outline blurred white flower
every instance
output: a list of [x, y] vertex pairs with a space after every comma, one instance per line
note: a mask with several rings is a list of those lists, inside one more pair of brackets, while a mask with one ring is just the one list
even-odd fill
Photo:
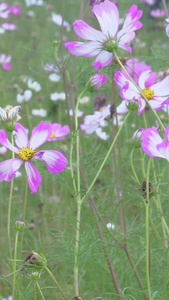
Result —
[[3, 19], [9, 18], [10, 14], [10, 12], [8, 8], [9, 8], [9, 5], [5, 2], [4, 2], [0, 4], [0, 18], [5, 18]]
[[45, 117], [47, 116], [47, 111], [45, 109], [41, 108], [39, 109], [33, 109], [32, 111], [32, 115], [36, 116]]
[[12, 300], [12, 296], [8, 296], [8, 298], [6, 299], [7, 298], [2, 298], [2, 300], [8, 300]]
[[61, 100], [65, 100], [66, 97], [64, 92], [59, 93], [55, 92], [55, 93], [50, 94], [50, 100], [54, 101]]
[[0, 155], [2, 155], [6, 154], [7, 150], [7, 148], [3, 146], [1, 147], [0, 148]]
[[[52, 21], [59, 26], [61, 26], [62, 24], [62, 16], [53, 12], [52, 13]], [[67, 28], [66, 29], [69, 33], [71, 30], [70, 24], [66, 21], [64, 19], [63, 23], [63, 26]]]
[[84, 97], [79, 100], [80, 105], [81, 104], [87, 104], [90, 100], [91, 99], [87, 96]]
[[[121, 115], [117, 115], [118, 125], [119, 126], [121, 126], [123, 123], [123, 116]], [[117, 124], [116, 121], [116, 117], [114, 114], [113, 123], [116, 127]]]
[[165, 27], [167, 36], [169, 39], [169, 18], [167, 19], [165, 19], [164, 23], [163, 23]]
[[42, 6], [44, 5], [44, 1], [42, 0], [25, 0], [26, 6], [28, 7], [32, 5], [41, 6]]
[[45, 67], [44, 65], [44, 70], [46, 70], [48, 72], [55, 72], [55, 73], [59, 72], [59, 70], [57, 66], [53, 64], [46, 63]]
[[33, 78], [29, 78], [27, 82], [28, 86], [28, 88], [34, 90], [34, 91], [39, 92], [41, 90], [41, 86], [37, 81], [33, 81]]
[[59, 196], [50, 196], [48, 200], [49, 200], [50, 203], [54, 203], [52, 202], [58, 203], [60, 200]]
[[21, 103], [25, 101], [26, 102], [30, 100], [32, 96], [32, 91], [30, 90], [25, 90], [25, 91], [21, 93], [21, 91], [18, 95], [17, 93], [17, 97], [16, 101], [19, 103]]
[[12, 121], [14, 120], [15, 122], [19, 120], [20, 119], [21, 119], [20, 115], [19, 114], [21, 111], [21, 107], [19, 106], [11, 107], [13, 106], [7, 105], [3, 110], [0, 106], [0, 120], [5, 121]]
[[49, 80], [53, 82], [59, 82], [61, 77], [55, 73], [51, 73], [50, 75], [49, 73]]
[[[79, 110], [77, 110], [77, 117], [81, 117], [83, 114], [83, 112]], [[69, 111], [69, 115], [72, 116], [73, 116], [73, 109], [70, 109]], [[75, 110], [74, 113], [75, 115]]]
[[19, 171], [18, 170], [15, 174], [15, 178], [21, 177], [22, 173]]
[[35, 12], [33, 11], [28, 11], [27, 14], [28, 17], [32, 17], [35, 16]]
[[113, 223], [109, 222], [109, 224], [108, 222], [106, 226], [107, 228], [108, 229], [113, 229], [111, 230], [115, 229], [115, 225]]
[[109, 137], [108, 133], [107, 135], [106, 132], [103, 132], [101, 127], [98, 127], [95, 132], [96, 132], [96, 134], [99, 138], [103, 140], [107, 140]]
[[1, 26], [0, 28], [0, 34], [6, 33], [5, 32], [5, 31]]

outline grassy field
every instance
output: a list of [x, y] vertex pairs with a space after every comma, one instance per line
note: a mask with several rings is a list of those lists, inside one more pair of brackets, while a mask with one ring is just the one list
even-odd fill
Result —
[[[68, 159], [68, 164], [64, 171], [57, 174], [49, 173], [43, 161], [37, 160], [34, 164], [43, 178], [37, 193], [32, 193], [27, 185], [27, 177], [23, 165], [18, 177], [9, 182], [4, 181], [0, 182], [0, 299], [6, 299], [13, 294], [13, 300], [53, 299], [94, 300], [98, 299], [107, 300], [143, 300], [169, 300], [168, 278], [169, 269], [168, 242], [169, 238], [168, 219], [169, 215], [168, 202], [169, 188], [168, 184], [169, 174], [168, 161], [161, 158], [154, 158], [150, 165], [150, 157], [140, 148], [133, 148], [132, 137], [136, 129], [155, 126], [159, 127], [153, 111], [149, 110], [137, 116], [137, 110], [131, 112], [108, 158], [94, 184], [82, 203], [78, 199], [83, 198], [99, 169], [120, 127], [115, 125], [116, 115], [108, 120], [108, 126], [103, 129], [109, 137], [104, 141], [94, 133], [87, 135], [80, 128], [76, 129], [74, 117], [67, 114], [68, 108], [74, 110], [78, 98], [91, 76], [98, 73], [92, 65], [94, 58], [79, 56], [71, 56], [68, 50], [63, 46], [63, 42], [79, 40], [73, 29], [73, 21], [83, 18], [90, 25], [99, 30], [98, 22], [92, 13], [88, 0], [46, 0], [43, 6], [32, 5], [27, 7], [25, 0], [10, 1], [7, 4], [22, 8], [19, 16], [10, 15], [9, 19], [0, 18], [1, 23], [8, 22], [16, 24], [18, 29], [0, 34], [1, 39], [0, 54], [11, 55], [12, 69], [7, 71], [0, 65], [1, 79], [0, 83], [1, 107], [20, 105], [22, 109], [20, 123], [29, 130], [29, 138], [33, 128], [38, 125], [41, 121], [69, 125], [71, 133], [60, 140], [47, 142], [39, 148], [59, 151]], [[157, 73], [159, 82], [169, 71], [169, 43], [163, 23], [165, 17], [153, 19], [150, 15], [151, 6], [136, 0], [118, 0], [120, 17], [124, 19], [130, 7], [135, 3], [143, 12], [142, 21], [143, 27], [136, 32], [136, 38], [130, 43], [132, 54], [122, 50], [117, 51], [119, 57], [135, 57], [151, 66], [153, 72]], [[80, 125], [86, 115], [92, 115], [97, 108], [95, 97], [101, 94], [103, 98], [107, 98], [105, 105], [114, 103], [117, 108], [121, 101], [118, 88], [113, 79], [116, 71], [121, 70], [116, 61], [105, 67], [100, 72], [109, 78], [100, 89], [90, 93], [86, 90], [82, 97], [89, 97], [89, 102], [79, 104], [79, 110], [84, 113], [77, 119]], [[33, 92], [30, 101], [17, 102], [18, 94], [22, 95], [28, 89]], [[62, 16], [69, 23], [64, 27], [62, 22], [58, 25], [52, 21], [52, 13]], [[167, 112], [160, 110], [156, 112], [165, 126], [169, 125]], [[154, 192], [145, 196], [141, 191], [150, 179]], [[25, 262], [26, 254], [37, 252], [37, 263]], [[30, 78], [40, 84], [41, 88], [38, 92], [27, 86]], [[15, 229], [15, 221], [24, 221], [26, 225], [25, 230], [21, 232]], [[65, 93], [66, 99], [51, 100], [51, 93]], [[0, 155], [0, 162], [12, 158], [12, 152], [8, 149], [5, 154]], [[70, 172], [73, 172], [75, 185], [79, 185], [80, 193], [76, 193]], [[35, 115], [31, 113], [35, 109], [45, 109], [44, 114]], [[55, 65], [55, 71], [45, 70], [46, 64]], [[53, 72], [58, 76], [56, 81], [50, 81], [49, 76]], [[80, 166], [78, 167], [77, 149], [80, 149]], [[31, 275], [38, 271], [38, 280]], [[81, 207], [81, 220], [78, 219], [78, 213]], [[0, 129], [4, 129], [4, 122], [1, 122]], [[77, 145], [77, 135], [80, 141], [80, 146]], [[59, 291], [58, 282], [64, 294]], [[148, 195], [149, 200], [147, 205], [145, 199]], [[108, 228], [108, 223], [112, 224], [113, 228]], [[10, 201], [12, 201], [10, 214], [9, 209]], [[12, 135], [8, 132], [9, 141]], [[125, 113], [121, 120], [125, 118]]]

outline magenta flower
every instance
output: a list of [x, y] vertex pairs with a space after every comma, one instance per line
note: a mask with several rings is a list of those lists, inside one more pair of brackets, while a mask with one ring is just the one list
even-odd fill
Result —
[[110, 109], [111, 105], [106, 106], [108, 107], [104, 107], [99, 111], [95, 111], [93, 115], [89, 115], [85, 116], [84, 121], [84, 123], [80, 125], [82, 131], [85, 131], [86, 134], [91, 134], [96, 131], [96, 130], [104, 121], [106, 119], [110, 116]]
[[156, 127], [149, 128], [144, 130], [142, 138], [142, 148], [145, 153], [152, 157], [160, 157], [168, 160], [169, 162], [169, 124], [166, 128], [165, 135], [168, 141], [165, 140], [161, 138], [158, 132]]
[[7, 56], [7, 55], [3, 53], [3, 54], [0, 55], [0, 64], [2, 64], [3, 69], [8, 70], [10, 70], [12, 67], [12, 65], [8, 63], [11, 61], [11, 56]]
[[34, 166], [31, 161], [38, 159], [44, 161], [48, 169], [52, 173], [58, 173], [62, 171], [66, 168], [67, 163], [67, 159], [60, 152], [53, 150], [44, 150], [36, 151], [36, 149], [48, 140], [51, 133], [51, 123], [44, 123], [42, 120], [41, 123], [33, 129], [32, 134], [30, 141], [28, 141], [28, 136], [25, 128], [19, 123], [15, 123], [15, 134], [14, 136], [17, 147], [13, 146], [9, 141], [7, 136], [5, 130], [0, 130], [0, 143], [18, 155], [18, 158], [10, 159], [0, 163], [0, 181], [9, 181], [16, 176], [16, 172], [19, 170], [23, 163], [25, 163], [25, 168], [28, 178], [28, 183], [32, 193], [36, 193], [42, 180], [39, 172]]
[[68, 42], [64, 44], [66, 48], [68, 48], [69, 52], [73, 55], [90, 57], [97, 56], [93, 64], [98, 71], [100, 71], [101, 67], [109, 65], [111, 63], [113, 56], [113, 50], [115, 50], [119, 47], [131, 53], [132, 49], [126, 44], [133, 40], [135, 36], [135, 31], [142, 27], [142, 24], [138, 21], [142, 15], [142, 11], [138, 10], [137, 6], [133, 5], [129, 10], [126, 18], [123, 25], [122, 29], [118, 32], [119, 22], [119, 14], [117, 6], [109, 0], [105, 0], [104, 2], [94, 6], [92, 10], [98, 21], [100, 25], [102, 31], [98, 31], [90, 26], [82, 20], [78, 20], [74, 22], [74, 29], [77, 35], [88, 42]]
[[102, 74], [95, 74], [95, 75], [91, 77], [87, 85], [88, 90], [91, 92], [98, 89], [106, 82], [107, 82], [108, 78], [109, 77], [107, 77]]
[[9, 12], [13, 14], [15, 16], [19, 16], [21, 12], [22, 8], [21, 10], [21, 7], [9, 6]]
[[[169, 98], [169, 76], [166, 76], [162, 81], [155, 84], [155, 76], [152, 76], [152, 72], [148, 70], [141, 73], [138, 79], [138, 85], [142, 92], [145, 96], [150, 102], [151, 106], [156, 110], [160, 109], [168, 102]], [[128, 80], [121, 71], [117, 71], [114, 79], [121, 91], [120, 92], [120, 97], [124, 99], [125, 99], [117, 108], [117, 113], [125, 113], [130, 110], [129, 109], [130, 104], [134, 102], [138, 107], [138, 115], [142, 113], [142, 112], [146, 106], [146, 101], [143, 97], [139, 91], [131, 81], [129, 78]], [[146, 84], [148, 81], [148, 87]]]
[[61, 124], [57, 123], [53, 123], [52, 125], [51, 123], [51, 134], [48, 139], [48, 141], [54, 141], [64, 139], [64, 138], [68, 133], [69, 135], [70, 130], [68, 125], [66, 125], [62, 127]]

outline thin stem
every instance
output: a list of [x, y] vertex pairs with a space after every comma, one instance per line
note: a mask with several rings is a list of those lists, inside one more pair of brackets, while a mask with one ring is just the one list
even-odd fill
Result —
[[146, 209], [146, 268], [147, 282], [148, 292], [149, 300], [151, 300], [151, 296], [150, 279], [150, 273], [149, 264], [150, 266], [149, 258], [150, 252], [149, 229], [149, 177], [151, 161], [152, 160], [150, 157], [147, 170], [146, 185], [146, 194], [147, 198]]
[[166, 299], [165, 294], [166, 296], [166, 291], [168, 283], [169, 271], [169, 256], [168, 258], [168, 262], [166, 274], [163, 288], [162, 300], [165, 300]]
[[[9, 250], [10, 259], [12, 260], [12, 253], [11, 246], [10, 233], [10, 229], [11, 213], [12, 200], [13, 192], [13, 178], [11, 179], [10, 190], [9, 198], [8, 211], [7, 227], [8, 240], [8, 244]], [[11, 135], [11, 142], [13, 146], [14, 144], [14, 138], [12, 133]], [[14, 157], [14, 152], [12, 152], [12, 160]]]
[[[23, 217], [22, 220], [25, 224], [26, 210], [27, 197], [28, 187], [28, 180], [26, 176], [25, 190], [24, 201]], [[23, 246], [24, 231], [23, 230], [21, 237], [20, 252], [20, 257], [21, 257]]]
[[167, 18], [169, 18], [169, 12], [167, 8], [166, 1], [164, 0], [162, 0], [163, 6], [166, 13]]
[[70, 148], [70, 167], [71, 173], [73, 184], [74, 189], [75, 193], [76, 198], [77, 196], [77, 189], [74, 175], [73, 166], [72, 158], [73, 152], [73, 146], [74, 140], [72, 137]]
[[15, 296], [15, 292], [16, 276], [16, 264], [17, 254], [17, 250], [18, 240], [19, 232], [17, 229], [16, 233], [15, 244], [14, 256], [13, 271], [13, 288], [12, 299], [14, 300]]
[[124, 120], [122, 125], [120, 127], [110, 147], [98, 171], [92, 182], [87, 191], [83, 197], [81, 201], [83, 202], [83, 201], [87, 196], [91, 190], [95, 183], [103, 168], [106, 162], [109, 157], [109, 155], [110, 155], [113, 148], [123, 127], [127, 120], [130, 114], [130, 111], [129, 111]]
[[47, 266], [44, 267], [45, 269], [48, 273], [55, 283], [60, 292], [65, 300], [69, 300], [68, 299], [61, 288], [59, 284], [51, 272], [48, 268]]
[[143, 93], [142, 91], [135, 82], [129, 74], [121, 62], [116, 53], [116, 51], [113, 51], [114, 55], [115, 55], [116, 59], [121, 67], [124, 71], [128, 77], [132, 82], [134, 85], [138, 90], [142, 96], [145, 100], [146, 102], [149, 106], [153, 112], [155, 116], [158, 121], [159, 124], [164, 132], [165, 132], [165, 128], [163, 124], [158, 115], [151, 105], [150, 102]]
[[135, 170], [134, 167], [133, 163], [133, 159], [134, 147], [133, 147], [131, 152], [130, 161], [131, 166], [134, 176], [136, 180], [140, 187], [140, 185], [141, 185]]
[[34, 300], [36, 300], [36, 288], [35, 281], [33, 281], [33, 285], [34, 295]]
[[37, 280], [36, 279], [36, 284], [39, 292], [43, 300], [45, 300], [45, 297], [44, 297], [41, 289]]

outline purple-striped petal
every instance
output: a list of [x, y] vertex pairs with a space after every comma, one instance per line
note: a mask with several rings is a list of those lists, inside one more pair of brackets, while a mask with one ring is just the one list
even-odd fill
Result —
[[116, 5], [108, 0], [105, 0], [104, 2], [94, 6], [92, 11], [96, 17], [100, 25], [102, 31], [107, 37], [111, 36], [113, 38], [115, 37], [119, 26], [119, 13]]
[[42, 144], [46, 142], [51, 134], [51, 123], [46, 123], [42, 121], [41, 122], [41, 123], [33, 129], [31, 138], [29, 143], [29, 147], [35, 149], [42, 145]]
[[31, 193], [33, 193], [37, 192], [38, 188], [42, 181], [40, 173], [38, 171], [30, 161], [25, 161], [25, 168], [28, 178], [28, 183], [31, 190]]
[[39, 159], [44, 161], [48, 169], [51, 173], [58, 173], [64, 170], [66, 167], [68, 163], [66, 157], [61, 153], [57, 151], [53, 150], [41, 150], [43, 151], [38, 151], [34, 156], [35, 159]]
[[18, 153], [18, 149], [12, 145], [9, 141], [6, 133], [5, 130], [0, 130], [0, 144], [1, 144], [5, 147], [9, 149], [15, 153]]
[[19, 123], [15, 123], [15, 142], [19, 149], [20, 148], [27, 147], [28, 145], [28, 135], [25, 128]]
[[11, 181], [12, 178], [15, 177], [16, 172], [18, 171], [23, 163], [23, 162], [24, 161], [19, 158], [14, 158], [16, 159], [11, 159], [4, 161], [0, 163], [0, 182], [4, 180], [5, 181], [9, 181], [7, 182]]

